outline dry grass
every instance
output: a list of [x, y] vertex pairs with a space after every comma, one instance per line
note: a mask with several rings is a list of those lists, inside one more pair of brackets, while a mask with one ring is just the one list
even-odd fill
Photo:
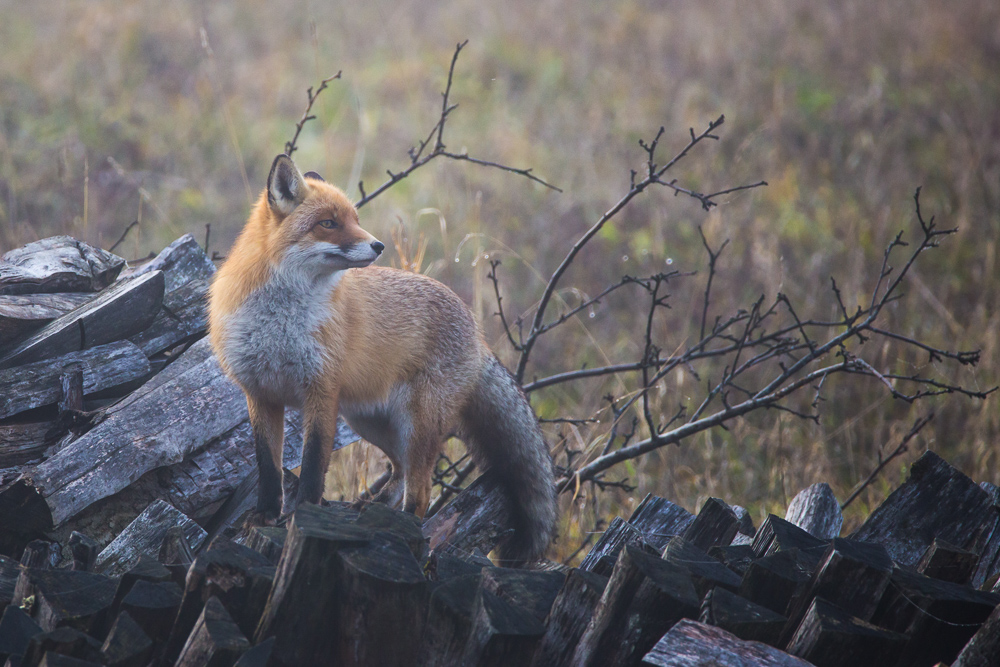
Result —
[[[665, 124], [670, 145], [683, 146], [688, 131], [725, 112], [723, 141], [689, 160], [677, 175], [704, 189], [766, 178], [770, 188], [735, 195], [709, 216], [696, 203], [653, 193], [630, 207], [568, 275], [566, 284], [591, 295], [626, 272], [639, 275], [670, 267], [703, 273], [673, 286], [673, 320], [659, 331], [665, 348], [679, 347], [696, 335], [706, 261], [697, 232], [699, 223], [714, 246], [729, 238], [717, 287], [719, 313], [782, 290], [812, 316], [834, 312], [827, 285], [834, 274], [848, 299], [864, 298], [886, 242], [912, 222], [911, 192], [923, 184], [925, 208], [961, 232], [919, 266], [906, 298], [890, 313], [897, 329], [950, 348], [984, 350], [977, 369], [935, 369], [984, 389], [998, 382], [1000, 181], [1000, 5], [991, 0], [862, 3], [655, 1], [506, 3], [493, 8], [466, 0], [435, 3], [169, 3], [72, 1], [54, 4], [0, 0], [0, 251], [57, 232], [109, 246], [140, 213], [142, 222], [121, 250], [130, 257], [141, 257], [188, 231], [201, 238], [210, 222], [214, 249], [224, 253], [246, 217], [249, 201], [302, 111], [306, 88], [342, 68], [344, 75], [317, 102], [318, 120], [305, 127], [296, 160], [356, 194], [359, 178], [370, 191], [437, 119], [439, 93], [454, 44], [467, 38], [452, 96], [461, 106], [451, 121], [449, 148], [528, 167], [566, 190], [559, 196], [511, 175], [445, 162], [433, 164], [363, 210], [364, 223], [384, 241], [402, 224], [397, 265], [419, 256], [424, 269], [452, 286], [474, 306], [501, 358], [512, 359], [494, 319], [485, 255], [502, 257], [505, 306], [529, 313], [543, 283], [578, 234], [627, 189], [628, 172], [644, 158], [635, 141]], [[666, 496], [694, 510], [710, 495], [747, 505], [758, 520], [810, 483], [827, 480], [842, 499], [873, 466], [879, 449], [906, 433], [921, 409], [887, 400], [875, 385], [842, 383], [829, 388], [821, 426], [774, 414], [755, 416], [656, 454], [620, 472], [639, 486], [634, 494], [583, 492], [565, 506], [559, 554], [568, 554], [601, 517], [624, 511], [647, 491]], [[644, 307], [626, 296], [607, 302], [537, 350], [528, 375], [635, 357], [642, 343], [632, 334]], [[931, 446], [977, 480], [1000, 482], [997, 403], [944, 399], [932, 405], [938, 416], [912, 449]], [[532, 400], [542, 416], [598, 414], [602, 395], [623, 387], [612, 380], [538, 393]], [[914, 450], [853, 505], [847, 523], [855, 523], [904, 476]], [[911, 369], [928, 365], [887, 345], [871, 353], [885, 364]], [[589, 433], [554, 426], [550, 442], [588, 444]], [[341, 486], [349, 494], [359, 485], [359, 451], [354, 451]], [[699, 390], [686, 376], [662, 388], [667, 399]]]

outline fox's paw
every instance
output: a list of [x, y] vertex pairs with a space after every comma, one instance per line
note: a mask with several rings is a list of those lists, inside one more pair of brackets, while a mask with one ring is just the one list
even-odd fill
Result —
[[255, 511], [248, 515], [243, 527], [248, 528], [256, 526], [273, 526], [278, 525], [280, 517], [276, 513], [270, 512], [265, 512]]

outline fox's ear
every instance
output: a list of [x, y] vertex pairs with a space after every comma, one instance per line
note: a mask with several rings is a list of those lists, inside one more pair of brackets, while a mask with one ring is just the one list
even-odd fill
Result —
[[307, 188], [304, 178], [291, 158], [284, 154], [280, 154], [275, 159], [272, 165], [267, 184], [268, 202], [273, 211], [283, 216], [287, 216], [304, 200], [307, 193]]
[[309, 171], [304, 174], [304, 177], [325, 182], [321, 175], [314, 171]]

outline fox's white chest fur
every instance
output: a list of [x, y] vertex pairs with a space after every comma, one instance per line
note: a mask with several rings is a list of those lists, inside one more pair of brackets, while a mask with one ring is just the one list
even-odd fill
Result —
[[315, 335], [323, 323], [333, 316], [329, 297], [340, 277], [341, 272], [310, 281], [297, 272], [277, 272], [262, 287], [253, 292], [228, 319], [224, 343], [225, 357], [235, 378], [249, 392], [271, 402], [301, 408], [305, 400], [307, 388], [322, 372], [325, 361], [322, 348]]

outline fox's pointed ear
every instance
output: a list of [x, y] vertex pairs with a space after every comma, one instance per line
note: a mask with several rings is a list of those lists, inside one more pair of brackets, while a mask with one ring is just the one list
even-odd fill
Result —
[[307, 188], [304, 178], [291, 158], [284, 154], [280, 154], [275, 159], [272, 165], [267, 184], [267, 192], [268, 202], [273, 211], [283, 216], [287, 216], [305, 199]]
[[321, 175], [314, 171], [309, 171], [304, 174], [304, 177], [325, 182]]

